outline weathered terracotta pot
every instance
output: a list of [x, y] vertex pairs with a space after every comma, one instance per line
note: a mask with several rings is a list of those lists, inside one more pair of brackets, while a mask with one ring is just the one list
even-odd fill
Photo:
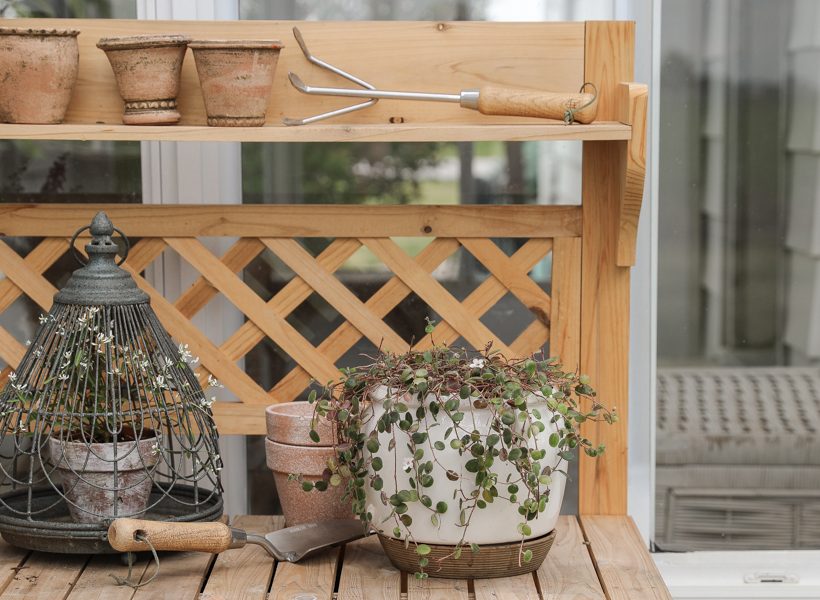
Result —
[[266, 453], [267, 465], [271, 469], [287, 526], [303, 523], [352, 517], [349, 503], [341, 500], [345, 490], [342, 486], [329, 488], [323, 492], [314, 490], [305, 493], [298, 481], [287, 481], [291, 473], [301, 474], [304, 480], [314, 482], [322, 479], [329, 459], [335, 458], [334, 442], [335, 438], [331, 424], [323, 420], [317, 421], [317, 431], [321, 437], [318, 445], [309, 439], [310, 425], [314, 406], [304, 402], [294, 402], [269, 406], [266, 411], [268, 434], [266, 441]]
[[270, 98], [273, 79], [280, 51], [284, 46], [277, 40], [238, 40], [234, 41], [193, 41], [189, 45], [192, 49], [201, 86], [207, 115], [207, 124], [213, 126], [264, 126], [267, 108]]
[[0, 116], [0, 122], [28, 124], [51, 124], [63, 122], [78, 74], [79, 54], [76, 30], [24, 29], [0, 27]]
[[[48, 439], [50, 455], [59, 477], [72, 519], [80, 523], [102, 523], [114, 517], [114, 506], [117, 505], [116, 516], [140, 517], [146, 509], [152, 486], [151, 472], [160, 455], [153, 450], [158, 439], [154, 437], [128, 442], [119, 442], [116, 446], [116, 459], [114, 452], [114, 443], [91, 443], [64, 441], [54, 437]], [[115, 463], [117, 467], [116, 478], [113, 471]]]
[[179, 90], [181, 69], [190, 38], [180, 35], [143, 35], [135, 36], [104, 38], [99, 40], [97, 47], [105, 51], [117, 81], [120, 94], [125, 103], [123, 123], [130, 125], [173, 124], [180, 120], [176, 100]]

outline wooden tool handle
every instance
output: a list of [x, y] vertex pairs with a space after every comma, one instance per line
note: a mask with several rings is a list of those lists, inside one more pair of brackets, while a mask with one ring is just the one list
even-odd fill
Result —
[[113, 521], [108, 530], [108, 539], [111, 546], [117, 551], [150, 551], [149, 545], [138, 537], [147, 537], [154, 548], [159, 551], [193, 551], [219, 553], [233, 546], [234, 536], [231, 528], [221, 522], [203, 522], [193, 523], [156, 521], [121, 518]]
[[589, 93], [564, 93], [548, 92], [496, 87], [484, 87], [479, 90], [478, 109], [482, 114], [493, 115], [532, 117], [563, 120], [568, 109], [575, 109], [573, 116], [575, 121], [586, 124], [594, 121], [597, 111], [597, 101], [586, 107], [595, 97]]

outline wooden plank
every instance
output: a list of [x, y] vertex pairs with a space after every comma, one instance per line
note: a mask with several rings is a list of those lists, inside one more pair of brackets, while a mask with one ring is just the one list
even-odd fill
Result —
[[0, 265], [2, 265], [2, 272], [20, 289], [46, 312], [51, 308], [53, 297], [57, 292], [55, 287], [26, 263], [22, 257], [3, 241], [0, 239]]
[[[123, 564], [121, 555], [99, 555], [93, 556], [69, 594], [68, 600], [132, 600], [135, 590], [128, 586], [117, 585], [111, 575], [126, 578], [129, 569]], [[131, 581], [137, 583], [153, 573], [154, 566], [153, 559], [139, 554], [132, 569]]]
[[[167, 237], [165, 241], [206, 278], [230, 301], [258, 326], [261, 330], [319, 381], [328, 381], [338, 377], [338, 369], [320, 353], [291, 325], [283, 318], [268, 310], [264, 301], [196, 239]], [[258, 398], [258, 393], [252, 398], [243, 398], [243, 401], [252, 402]], [[267, 395], [260, 403], [268, 404]]]
[[[351, 104], [350, 99], [303, 95], [287, 81], [288, 70], [297, 72], [310, 84], [340, 86], [339, 77], [308, 64], [293, 38], [292, 27], [298, 25], [313, 53], [385, 89], [451, 92], [488, 85], [575, 93], [583, 82], [584, 30], [583, 22], [551, 23], [422, 22], [358, 21], [166, 21], [63, 19], [18, 19], [14, 26], [24, 28], [79, 28], [80, 61], [78, 78], [66, 118], [67, 123], [114, 124], [126, 133], [129, 128], [121, 126], [122, 104], [106, 55], [94, 46], [100, 37], [157, 33], [184, 33], [195, 39], [281, 39], [284, 43], [267, 112], [268, 123], [281, 123], [283, 116], [300, 117]], [[539, 120], [489, 116], [460, 108], [459, 104], [383, 101], [367, 110], [348, 115], [336, 122], [380, 124], [394, 123], [497, 124], [537, 124]], [[178, 102], [182, 125], [205, 125], [204, 103], [191, 51], [183, 64]], [[304, 141], [302, 127], [291, 127], [291, 139]], [[166, 136], [177, 127], [158, 127]], [[245, 141], [255, 128], [247, 128], [241, 134]]]
[[467, 580], [445, 579], [429, 578], [422, 580], [416, 579], [412, 573], [407, 575], [407, 600], [468, 600], [469, 597]]
[[26, 350], [24, 346], [20, 343], [4, 328], [0, 326], [0, 358], [13, 368], [16, 368], [22, 360]]
[[30, 555], [30, 551], [21, 549], [8, 544], [4, 540], [0, 540], [0, 592], [6, 589]]
[[315, 124], [296, 127], [288, 127], [275, 124], [253, 128], [192, 126], [142, 126], [83, 124], [37, 125], [0, 124], [0, 139], [39, 140], [161, 141], [234, 142], [380, 142], [391, 141], [414, 142], [505, 141], [558, 141], [621, 140], [631, 138], [630, 127], [614, 121], [567, 125], [544, 120], [539, 123], [525, 124], [518, 122], [503, 125], [489, 124], [428, 123], [422, 122], [411, 124]]
[[[626, 515], [627, 503], [627, 423], [629, 336], [629, 270], [616, 265], [620, 210], [626, 161], [626, 142], [584, 142], [582, 173], [582, 205], [583, 217], [581, 319], [581, 372], [589, 375], [600, 399], [609, 407], [618, 409], [620, 420], [613, 425], [588, 421], [582, 425], [582, 434], [596, 443], [604, 443], [608, 449], [602, 456], [592, 459], [582, 454], [579, 460], [579, 513]], [[634, 22], [589, 22], [587, 26], [587, 48], [585, 66], [585, 80], [594, 82], [600, 87], [599, 114], [602, 119], [617, 117], [616, 93], [617, 83], [633, 79]]]
[[[411, 289], [399, 277], [393, 276], [365, 302], [366, 306], [382, 318], [411, 293]], [[346, 321], [324, 339], [318, 348], [323, 354], [335, 362], [362, 337], [360, 333]], [[415, 261], [427, 272], [431, 272], [458, 249], [458, 244], [454, 239], [439, 238], [432, 241], [415, 257]], [[287, 401], [301, 392], [309, 384], [309, 376], [302, 368], [297, 366], [286, 375], [269, 393], [275, 401]]]
[[[275, 561], [262, 547], [249, 544], [242, 548], [229, 550], [218, 555], [205, 587], [198, 600], [265, 600], [274, 570]], [[232, 520], [232, 525], [252, 533], [263, 534], [282, 528], [284, 524], [284, 516], [239, 516]]]
[[582, 243], [580, 238], [559, 238], [554, 241], [552, 273], [552, 304], [550, 342], [550, 356], [557, 356], [567, 372], [577, 372], [579, 367], [581, 336], [581, 249]]
[[307, 598], [315, 598], [315, 600], [332, 600], [341, 548], [331, 548], [319, 554], [296, 563], [278, 563], [268, 600], [292, 600], [302, 594]]
[[606, 593], [607, 600], [673, 600], [632, 519], [626, 516], [581, 516], [580, 521], [583, 532], [590, 545], [590, 551]]
[[[41, 274], [62, 256], [68, 248], [68, 241], [63, 238], [46, 238], [27, 254], [23, 260], [26, 266], [33, 272]], [[14, 283], [12, 279], [6, 277], [0, 281], [0, 313], [4, 312], [23, 292], [21, 288]]]
[[[499, 300], [506, 294], [507, 289], [496, 277], [491, 275], [484, 280], [463, 302], [463, 306], [472, 314], [483, 316]], [[528, 271], [552, 250], [552, 240], [533, 239], [528, 241], [513, 255], [512, 260], [518, 270]], [[422, 350], [430, 347], [434, 344], [449, 344], [459, 338], [459, 334], [448, 322], [444, 321], [437, 324], [432, 334], [428, 334], [413, 346], [415, 350]], [[512, 356], [524, 356], [521, 352], [521, 344], [511, 346]], [[545, 326], [538, 321], [537, 329], [544, 330]]]
[[550, 320], [551, 300], [544, 290], [529, 277], [527, 272], [517, 268], [512, 259], [507, 256], [491, 239], [470, 239], [466, 238], [458, 241], [477, 259], [517, 298], [542, 322], [548, 325]]
[[556, 539], [547, 557], [536, 573], [543, 600], [606, 600], [577, 518], [573, 516], [561, 516], [558, 523]]
[[83, 555], [62, 555], [37, 552], [33, 554], [15, 574], [0, 596], [0, 600], [64, 600], [81, 574], [90, 557]]
[[[200, 276], [189, 288], [182, 293], [175, 303], [176, 308], [186, 317], [190, 318], [205, 306], [218, 292], [204, 277]], [[252, 238], [239, 238], [220, 259], [225, 266], [235, 273], [245, 268], [264, 248], [260, 241]]]
[[375, 314], [333, 275], [322, 267], [296, 240], [280, 238], [263, 238], [262, 242], [349, 322], [355, 327], [377, 347], [382, 347], [388, 352], [400, 353], [408, 350], [408, 344]]
[[345, 548], [344, 560], [337, 595], [337, 600], [399, 600], [401, 589], [401, 572], [392, 566], [375, 535], [371, 537], [347, 544]]
[[527, 574], [511, 577], [487, 579], [478, 579], [474, 580], [474, 588], [475, 600], [539, 600], [539, 597], [534, 578], [532, 574]]
[[494, 349], [501, 351], [506, 356], [512, 356], [511, 350], [492, 332], [482, 323], [476, 315], [471, 313], [459, 302], [437, 281], [414, 261], [392, 239], [374, 238], [360, 238], [388, 268], [405, 282], [421, 298], [464, 337], [467, 342], [477, 349], [483, 348], [487, 343], [492, 343]]
[[630, 83], [620, 83], [618, 89], [618, 107], [621, 121], [632, 126], [632, 137], [627, 146], [627, 159], [623, 199], [620, 210], [620, 225], [618, 241], [617, 265], [622, 266], [632, 266], [635, 262], [637, 229], [643, 197], [645, 174], [647, 135], [648, 87], [644, 84]]
[[516, 205], [513, 211], [507, 206], [443, 205], [238, 205], [207, 205], [189, 204], [165, 205], [49, 204], [0, 204], [0, 236], [71, 236], [78, 227], [86, 226], [97, 211], [105, 210], [114, 223], [129, 236], [146, 238], [167, 237], [281, 237], [288, 238], [311, 237], [391, 237], [410, 236], [433, 237], [501, 237], [526, 238], [573, 237], [581, 235], [581, 208], [577, 206], [562, 206]]

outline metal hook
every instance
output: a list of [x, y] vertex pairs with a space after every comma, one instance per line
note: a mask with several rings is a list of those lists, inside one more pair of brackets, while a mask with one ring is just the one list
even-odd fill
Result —
[[[311, 63], [325, 69], [369, 90], [376, 90], [375, 86], [349, 73], [314, 56], [309, 50], [298, 28], [294, 26], [293, 34], [306, 59]], [[303, 125], [354, 112], [372, 106], [379, 101], [375, 97], [368, 101], [301, 119], [295, 119], [287, 117], [283, 118], [283, 124], [289, 126]], [[304, 93], [306, 87], [295, 73], [289, 72], [289, 79], [296, 89]]]

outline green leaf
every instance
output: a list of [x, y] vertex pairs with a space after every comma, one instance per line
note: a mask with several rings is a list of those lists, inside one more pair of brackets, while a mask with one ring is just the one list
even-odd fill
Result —
[[464, 418], [464, 416], [465, 416], [463, 412], [456, 412], [451, 417], [453, 422], [457, 423], [461, 422]]
[[424, 362], [429, 364], [433, 362], [433, 360], [432, 353], [428, 350], [423, 353], [422, 357]]
[[558, 433], [552, 433], [549, 438], [549, 442], [550, 446], [554, 448], [558, 446], [560, 439], [560, 437]]
[[313, 403], [315, 402], [317, 397], [317, 393], [316, 390], [311, 390], [308, 397], [308, 401], [309, 403]]
[[318, 433], [315, 429], [311, 429], [309, 433], [309, 436], [311, 440], [315, 443], [319, 443], [320, 441], [320, 437]]
[[434, 448], [437, 450], [441, 451], [445, 449], [445, 444], [441, 441], [439, 440], [434, 443]]
[[379, 491], [383, 488], [383, 482], [382, 478], [378, 476], [374, 478], [372, 482], [372, 486], [374, 490]]
[[378, 451], [380, 446], [378, 439], [376, 437], [372, 437], [367, 440], [366, 447], [369, 452], [374, 453]]
[[532, 559], [533, 555], [532, 550], [528, 549], [524, 551], [522, 555], [522, 559], [524, 563], [529, 563]]
[[407, 527], [411, 526], [413, 521], [411, 516], [407, 514], [402, 514], [400, 517], [400, 521]]
[[323, 491], [327, 490], [328, 486], [328, 482], [327, 482], [323, 480], [320, 480], [315, 482], [314, 486], [317, 490], [322, 491]]
[[460, 389], [459, 395], [461, 399], [466, 399], [470, 397], [471, 389], [470, 391], [470, 386], [465, 384]]
[[416, 546], [416, 553], [420, 556], [424, 556], [429, 555], [431, 551], [431, 547], [429, 545], [425, 544], [420, 544]]
[[436, 505], [436, 510], [437, 512], [442, 514], [446, 513], [448, 507], [447, 503], [443, 501], [439, 501]]
[[383, 462], [381, 458], [377, 456], [372, 459], [371, 466], [374, 471], [380, 471], [383, 467]]
[[470, 546], [472, 553], [478, 553], [480, 552], [480, 548], [478, 544], [474, 543], [471, 543]]
[[313, 482], [308, 481], [304, 481], [303, 483], [302, 481], [302, 488], [305, 492], [309, 492], [313, 490], [314, 486]]
[[430, 518], [432, 526], [438, 527], [440, 522], [439, 519], [438, 514], [434, 513], [433, 513]]
[[341, 476], [337, 473], [330, 476], [329, 482], [331, 486], [336, 487], [340, 485], [342, 481], [342, 480]]

